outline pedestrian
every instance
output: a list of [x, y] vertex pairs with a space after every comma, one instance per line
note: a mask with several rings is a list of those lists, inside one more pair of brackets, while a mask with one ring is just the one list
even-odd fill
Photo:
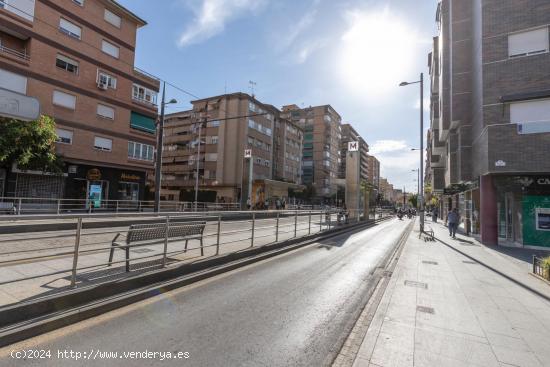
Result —
[[458, 227], [459, 221], [459, 216], [457, 208], [454, 208], [448, 213], [447, 220], [448, 225], [449, 233], [452, 238], [456, 238], [456, 232]]
[[432, 211], [432, 221], [435, 223], [437, 223], [438, 216], [438, 212], [437, 208], [434, 208]]

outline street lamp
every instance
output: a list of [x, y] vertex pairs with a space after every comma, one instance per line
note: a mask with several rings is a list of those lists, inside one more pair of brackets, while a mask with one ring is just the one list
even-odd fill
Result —
[[414, 169], [410, 171], [413, 172], [417, 172], [418, 176], [418, 193], [420, 196], [420, 186], [419, 188], [420, 182], [420, 169]]
[[423, 158], [424, 143], [423, 134], [423, 121], [424, 119], [423, 112], [424, 104], [423, 106], [424, 98], [424, 76], [421, 72], [419, 81], [411, 82], [403, 82], [398, 85], [402, 87], [414, 84], [420, 84], [420, 150], [420, 171], [419, 169], [420, 185], [419, 201], [420, 207], [420, 232], [422, 233], [424, 229], [424, 202], [423, 193], [424, 189], [423, 184], [423, 177], [422, 173], [424, 172], [423, 165], [424, 165]]
[[158, 134], [157, 143], [157, 150], [155, 172], [155, 196], [154, 211], [159, 213], [160, 209], [161, 180], [162, 170], [162, 158], [163, 144], [164, 124], [165, 106], [168, 104], [174, 104], [178, 102], [174, 99], [171, 99], [169, 102], [165, 103], [165, 91], [166, 81], [163, 84], [163, 92], [161, 106], [161, 112], [160, 119], [157, 125]]

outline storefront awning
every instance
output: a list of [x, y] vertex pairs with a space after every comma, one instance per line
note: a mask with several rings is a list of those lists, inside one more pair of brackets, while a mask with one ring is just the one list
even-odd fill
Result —
[[131, 114], [131, 119], [130, 124], [132, 128], [144, 131], [153, 134], [156, 132], [155, 120], [147, 116], [132, 111]]

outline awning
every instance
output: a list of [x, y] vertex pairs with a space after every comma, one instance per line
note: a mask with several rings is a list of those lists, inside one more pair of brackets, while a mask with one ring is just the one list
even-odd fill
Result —
[[156, 127], [154, 119], [144, 115], [131, 111], [131, 119], [130, 124], [132, 128], [144, 131], [153, 134], [156, 132]]

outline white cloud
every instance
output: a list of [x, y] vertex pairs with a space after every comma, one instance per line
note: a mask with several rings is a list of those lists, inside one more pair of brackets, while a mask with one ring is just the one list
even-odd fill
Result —
[[318, 40], [310, 41], [301, 48], [298, 53], [295, 62], [299, 64], [302, 64], [306, 62], [311, 55], [320, 49], [324, 47], [327, 43], [328, 42], [324, 39], [320, 39]]
[[282, 50], [286, 49], [292, 45], [300, 35], [314, 23], [315, 17], [317, 13], [317, 9], [315, 8], [310, 11], [304, 14], [300, 19], [300, 20], [286, 30], [284, 34], [280, 37], [278, 48]]
[[255, 12], [262, 8], [267, 2], [267, 0], [201, 0], [200, 4], [192, 3], [196, 6], [191, 6], [195, 16], [194, 20], [180, 36], [178, 40], [178, 46], [183, 47], [204, 41], [220, 33], [225, 29], [226, 23], [247, 13]]
[[393, 152], [398, 151], [402, 151], [407, 149], [407, 143], [403, 140], [377, 140], [370, 148], [370, 154], [376, 155], [382, 153]]

